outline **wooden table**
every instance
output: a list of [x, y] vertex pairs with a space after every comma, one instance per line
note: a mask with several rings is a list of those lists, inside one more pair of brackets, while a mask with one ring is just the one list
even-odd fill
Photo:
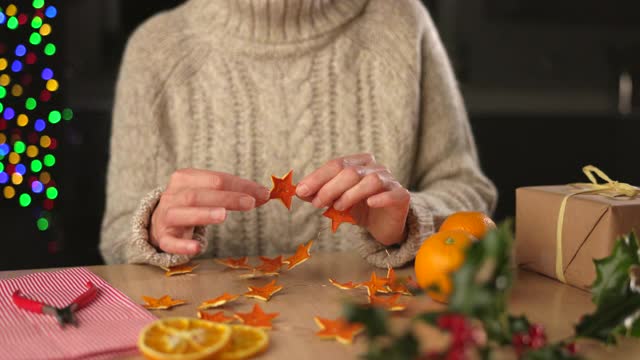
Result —
[[[271, 333], [271, 347], [260, 359], [355, 359], [363, 350], [365, 346], [364, 336], [358, 337], [354, 345], [346, 346], [334, 341], [323, 341], [313, 335], [318, 330], [313, 320], [314, 316], [333, 318], [341, 316], [341, 301], [353, 296], [364, 300], [365, 296], [361, 290], [345, 291], [337, 289], [326, 280], [331, 277], [339, 281], [363, 281], [368, 279], [373, 268], [355, 254], [342, 253], [330, 254], [314, 253], [311, 259], [293, 270], [278, 277], [278, 282], [285, 287], [267, 303], [258, 301], [266, 312], [279, 312], [280, 316], [274, 320], [274, 329]], [[200, 260], [194, 275], [165, 277], [162, 270], [150, 266], [130, 265], [93, 266], [88, 268], [139, 303], [142, 295], [158, 297], [167, 294], [175, 298], [190, 300], [187, 305], [179, 306], [167, 311], [153, 311], [157, 317], [178, 316], [196, 316], [196, 306], [202, 301], [219, 295], [224, 292], [243, 293], [247, 291], [247, 285], [263, 285], [267, 279], [246, 280], [237, 278], [241, 270], [228, 270], [211, 260]], [[544, 324], [551, 340], [564, 338], [572, 333], [572, 325], [584, 314], [594, 309], [588, 293], [533, 273], [520, 271], [511, 298], [510, 311], [514, 314], [525, 313], [532, 321]], [[588, 346], [584, 353], [589, 358], [640, 359], [640, 340], [625, 339], [618, 347], [608, 349], [599, 346]], [[424, 297], [408, 298], [401, 299], [414, 301], [411, 308], [430, 309], [436, 310], [443, 307]], [[249, 312], [256, 300], [243, 298], [226, 307], [232, 311]], [[37, 271], [35, 270], [0, 272], [0, 279], [14, 277]], [[412, 268], [398, 270], [398, 275], [407, 275], [413, 272]], [[383, 274], [384, 270], [378, 270], [378, 274]]]

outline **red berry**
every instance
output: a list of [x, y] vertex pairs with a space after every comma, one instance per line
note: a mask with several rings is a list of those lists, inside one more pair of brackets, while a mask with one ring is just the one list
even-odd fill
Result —
[[438, 317], [437, 322], [438, 327], [445, 329], [446, 329], [450, 328], [451, 324], [451, 315], [442, 315]]
[[462, 346], [454, 346], [456, 347], [452, 347], [446, 355], [445, 359], [448, 360], [465, 360], [465, 348]]
[[524, 333], [517, 333], [513, 335], [512, 340], [512, 344], [517, 347], [519, 346], [523, 346], [527, 347], [529, 346], [531, 342], [531, 338], [528, 334]]
[[530, 347], [534, 349], [538, 349], [542, 347], [546, 344], [546, 339], [540, 337], [536, 337], [531, 339], [531, 343]]
[[533, 338], [545, 336], [545, 333], [544, 328], [542, 325], [538, 324], [532, 324], [529, 328], [529, 335]]
[[576, 343], [573, 342], [566, 345], [565, 344], [565, 349], [572, 355], [576, 354], [577, 352], [577, 347]]

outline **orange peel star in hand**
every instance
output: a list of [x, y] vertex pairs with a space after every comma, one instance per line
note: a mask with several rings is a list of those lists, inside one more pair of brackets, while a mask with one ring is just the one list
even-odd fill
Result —
[[157, 299], [152, 297], [142, 296], [142, 298], [145, 302], [144, 307], [150, 310], [164, 310], [169, 309], [175, 306], [186, 304], [187, 300], [172, 299], [169, 295], [165, 295]]
[[287, 270], [290, 270], [301, 264], [306, 261], [311, 257], [310, 253], [310, 249], [313, 243], [313, 240], [310, 240], [307, 244], [303, 244], [299, 245], [295, 254], [283, 261], [287, 264]]
[[388, 282], [388, 278], [381, 278], [377, 277], [376, 273], [372, 272], [370, 280], [362, 283], [357, 286], [366, 288], [369, 296], [375, 295], [377, 292], [384, 293], [389, 293]]
[[280, 199], [287, 209], [291, 209], [292, 198], [296, 195], [296, 186], [292, 182], [293, 174], [293, 170], [290, 170], [286, 175], [281, 178], [271, 175], [273, 186], [270, 193], [270, 199]]
[[203, 311], [198, 311], [198, 315], [197, 313], [198, 318], [210, 321], [221, 323], [229, 323], [235, 320], [235, 318], [224, 314], [224, 311], [219, 311], [215, 313], [210, 313]]
[[276, 285], [276, 280], [274, 280], [269, 283], [261, 287], [249, 286], [249, 291], [243, 295], [246, 297], [255, 298], [260, 300], [267, 301], [276, 293], [283, 289], [283, 287], [279, 285]]
[[343, 211], [339, 211], [334, 208], [335, 207], [331, 207], [322, 214], [322, 215], [332, 220], [332, 232], [334, 233], [338, 230], [339, 226], [343, 223], [347, 223], [356, 224], [356, 221], [350, 213], [351, 208]]
[[233, 269], [250, 269], [251, 267], [248, 263], [248, 257], [242, 257], [236, 259], [232, 258], [222, 259], [215, 259], [216, 262], [223, 265]]
[[272, 329], [272, 320], [278, 316], [279, 316], [279, 313], [265, 313], [259, 305], [255, 304], [251, 312], [249, 313], [235, 313], [234, 316], [243, 323], [247, 325], [268, 329]]
[[331, 320], [314, 316], [315, 323], [322, 329], [316, 333], [316, 336], [325, 339], [335, 339], [341, 343], [346, 344], [351, 344], [355, 336], [361, 332], [364, 328], [363, 324], [356, 323], [350, 323], [342, 318], [339, 318], [335, 320]]
[[329, 282], [336, 287], [343, 290], [351, 290], [359, 286], [359, 284], [358, 283], [354, 283], [350, 281], [345, 283], [340, 283], [335, 280], [331, 278], [329, 278]]
[[166, 271], [165, 276], [169, 277], [172, 276], [192, 273], [195, 268], [198, 267], [198, 264], [193, 265], [189, 264], [182, 264], [184, 265], [180, 265], [171, 267], [165, 267], [161, 268]]
[[372, 306], [381, 307], [389, 311], [402, 311], [406, 309], [406, 305], [397, 303], [397, 301], [401, 294], [393, 294], [395, 295], [388, 296], [382, 297], [384, 296], [377, 296], [375, 295], [369, 296], [369, 302]]
[[218, 307], [230, 302], [237, 300], [240, 296], [241, 295], [234, 295], [226, 293], [223, 294], [217, 297], [203, 302], [199, 305], [198, 309], [202, 310], [212, 308]]

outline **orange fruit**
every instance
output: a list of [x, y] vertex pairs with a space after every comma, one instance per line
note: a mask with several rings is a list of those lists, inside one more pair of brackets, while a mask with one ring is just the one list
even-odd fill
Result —
[[489, 230], [493, 229], [497, 226], [490, 217], [481, 212], [473, 212], [458, 212], [451, 215], [445, 219], [440, 228], [439, 231], [455, 230], [460, 230], [468, 232], [478, 239], [482, 239]]
[[421, 288], [428, 289], [433, 286], [437, 289], [427, 290], [427, 294], [436, 301], [442, 302], [446, 302], [452, 290], [453, 285], [450, 277], [451, 273], [460, 268], [464, 262], [465, 250], [472, 242], [476, 240], [474, 236], [467, 232], [458, 230], [450, 230], [436, 233], [427, 238], [421, 246], [416, 256], [414, 267], [417, 281]]
[[158, 360], [172, 360], [176, 359], [193, 360], [210, 359], [225, 348], [231, 339], [232, 330], [230, 326], [205, 320], [185, 317], [175, 317], [160, 319], [148, 325], [141, 331], [138, 341], [138, 347], [146, 359]]
[[231, 325], [232, 333], [231, 340], [225, 348], [219, 353], [215, 357], [216, 360], [236, 360], [247, 359], [263, 352], [269, 346], [269, 336], [265, 330], [253, 326], [243, 325]]

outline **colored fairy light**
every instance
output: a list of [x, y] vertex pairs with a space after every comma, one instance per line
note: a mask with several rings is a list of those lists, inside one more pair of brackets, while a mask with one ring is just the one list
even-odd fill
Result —
[[51, 139], [49, 136], [45, 135], [40, 138], [40, 146], [44, 148], [48, 148], [51, 144]]
[[37, 181], [32, 182], [31, 184], [31, 188], [34, 193], [39, 194], [44, 190], [44, 186], [41, 182], [36, 180]]
[[22, 207], [26, 207], [30, 205], [32, 200], [30, 195], [26, 193], [22, 194], [21, 194], [19, 198], [19, 202]]
[[6, 184], [8, 182], [9, 178], [8, 174], [6, 172], [2, 171], [1, 173], [0, 171], [0, 184]]
[[61, 114], [59, 111], [55, 110], [49, 113], [48, 119], [50, 123], [54, 124], [58, 123], [61, 119]]
[[28, 110], [33, 110], [35, 109], [37, 105], [37, 101], [33, 98], [29, 97], [25, 102], [25, 108]]
[[32, 8], [38, 9], [42, 8], [44, 5], [44, 0], [33, 0], [32, 6], [34, 7]]
[[36, 159], [31, 162], [31, 170], [33, 173], [37, 173], [41, 171], [43, 167], [43, 166], [41, 161]]
[[11, 120], [13, 119], [15, 115], [15, 111], [10, 107], [6, 107], [4, 110], [4, 111], [3, 115], [6, 120]]
[[41, 28], [39, 30], [40, 35], [42, 36], [46, 36], [50, 35], [52, 31], [52, 27], [48, 24], [43, 24]]
[[36, 223], [37, 224], [37, 228], [41, 231], [46, 231], [49, 227], [49, 223], [47, 219], [43, 218], [39, 218]]
[[45, 165], [45, 166], [50, 167], [54, 166], [56, 162], [56, 160], [55, 156], [51, 154], [48, 154], [44, 156], [43, 161]]
[[56, 47], [54, 44], [50, 43], [44, 46], [44, 53], [49, 56], [51, 56], [55, 54], [56, 52]]
[[54, 79], [51, 79], [46, 82], [46, 89], [49, 91], [54, 92], [58, 90], [59, 86], [59, 85], [58, 81]]
[[0, 144], [2, 144], [6, 143], [6, 135], [4, 133], [0, 133]]
[[0, 144], [0, 154], [1, 156], [5, 156], [10, 152], [10, 148], [8, 144], [4, 143], [2, 144]]
[[45, 16], [49, 18], [55, 18], [57, 14], [57, 10], [55, 6], [51, 5], [47, 7], [45, 11]]
[[34, 127], [35, 130], [39, 132], [43, 131], [46, 127], [46, 123], [45, 121], [41, 119], [37, 119], [35, 122]]
[[11, 152], [9, 155], [9, 163], [14, 164], [14, 165], [19, 163], [20, 161], [20, 155], [14, 152]]
[[12, 87], [11, 92], [14, 97], [18, 97], [22, 96], [23, 92], [23, 87], [19, 84], [14, 84]]
[[7, 20], [7, 27], [12, 30], [16, 30], [19, 25], [18, 19], [16, 17], [12, 16]]
[[62, 116], [63, 120], [68, 121], [72, 119], [73, 119], [73, 111], [69, 108], [65, 108], [62, 112]]
[[53, 71], [49, 68], [45, 68], [42, 70], [41, 77], [44, 81], [52, 79], [54, 75]]
[[14, 144], [13, 148], [16, 153], [21, 154], [25, 152], [26, 150], [26, 146], [24, 142], [20, 141], [16, 141]]
[[1, 161], [0, 164], [0, 172], [4, 172], [4, 165]]
[[28, 116], [27, 116], [24, 114], [20, 114], [17, 118], [16, 123], [18, 126], [23, 127], [27, 126], [28, 124]]
[[5, 70], [7, 68], [8, 64], [7, 59], [4, 58], [0, 58], [0, 71]]
[[26, 64], [32, 65], [33, 64], [37, 61], [37, 56], [32, 52], [28, 52], [25, 59]]
[[15, 50], [15, 55], [19, 57], [21, 57], [25, 55], [27, 51], [25, 46], [21, 44], [17, 46]]
[[0, 99], [3, 99], [6, 95], [6, 88], [5, 88], [2, 86], [0, 86]]
[[39, 45], [42, 41], [42, 37], [39, 33], [35, 32], [31, 34], [31, 35], [29, 38], [29, 42], [33, 45]]
[[34, 29], [38, 29], [42, 26], [43, 22], [41, 17], [37, 16], [34, 16], [31, 22], [31, 27]]
[[16, 172], [14, 172], [11, 176], [11, 180], [14, 185], [21, 185], [23, 181], [23, 177], [20, 173]]
[[38, 147], [34, 145], [31, 145], [27, 147], [26, 153], [28, 157], [33, 158], [37, 156], [39, 152]]
[[56, 199], [58, 195], [58, 190], [54, 187], [50, 187], [46, 189], [46, 197], [52, 200]]
[[11, 70], [16, 73], [21, 71], [23, 67], [22, 64], [22, 62], [18, 60], [14, 60], [11, 66]]
[[5, 23], [6, 19], [6, 17], [4, 13], [0, 12], [0, 25]]
[[21, 14], [17, 17], [19, 25], [23, 25], [27, 23], [28, 17], [25, 15], [27, 14]]
[[7, 74], [3, 74], [1, 75], [0, 76], [0, 86], [5, 86], [9, 85], [9, 84], [11, 80], [10, 76]]
[[26, 174], [26, 167], [22, 164], [18, 164], [17, 166], [16, 164], [15, 170], [17, 173], [23, 176]]
[[12, 199], [15, 195], [15, 189], [11, 186], [6, 186], [3, 191], [3, 194], [6, 199]]
[[8, 16], [12, 16], [16, 15], [16, 14], [18, 10], [16, 6], [17, 5], [11, 4], [9, 5], [8, 5], [5, 11], [5, 12]]

